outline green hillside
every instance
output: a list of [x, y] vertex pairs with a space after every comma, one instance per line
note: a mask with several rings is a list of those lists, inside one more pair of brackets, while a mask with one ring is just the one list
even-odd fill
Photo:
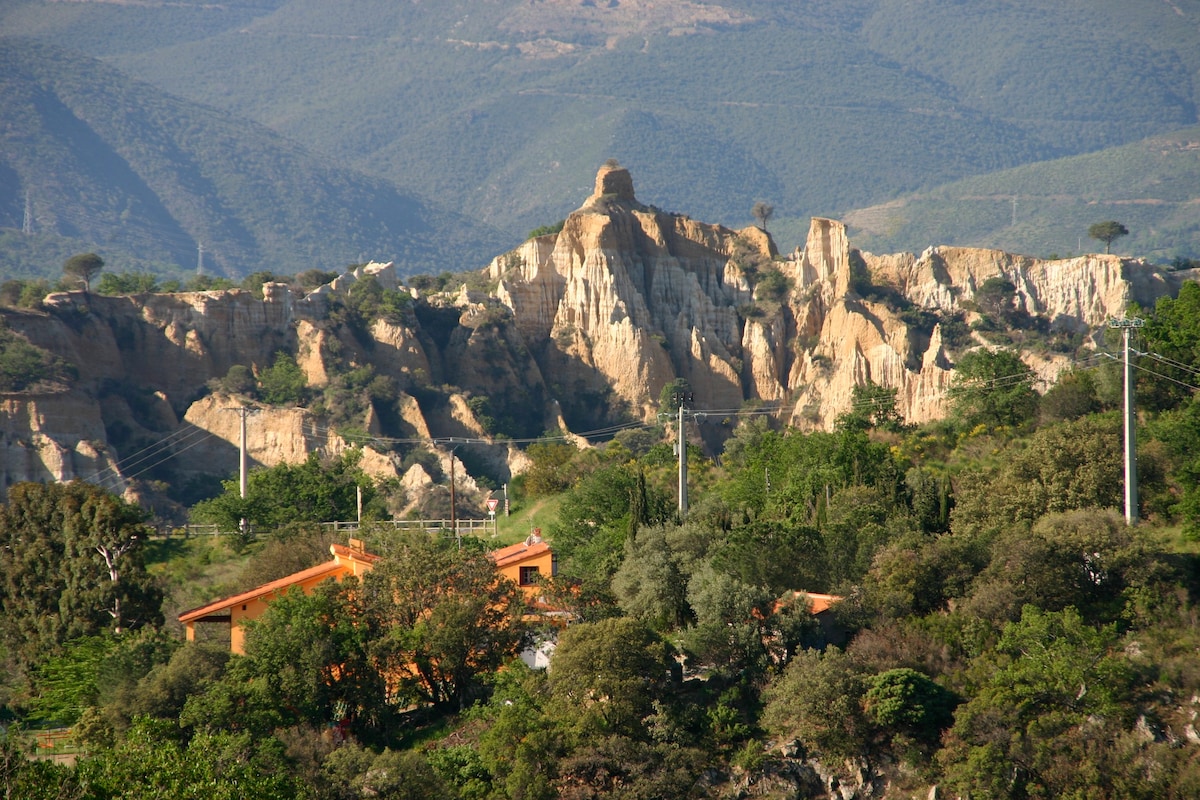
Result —
[[1046, 0], [1004, 5], [976, 0], [817, 0], [800, 4], [745, 0], [706, 4], [653, 0], [636, 3], [582, 3], [571, 0], [418, 3], [356, 2], [352, 7], [301, 0], [197, 6], [15, 1], [0, 13], [0, 29], [83, 50], [171, 93], [253, 119], [317, 151], [515, 235], [560, 218], [580, 202], [602, 160], [614, 156], [633, 171], [645, 201], [716, 222], [747, 224], [756, 199], [776, 205], [775, 232], [784, 247], [794, 245], [811, 215], [835, 216], [956, 180], [1053, 158], [1099, 151], [1195, 124], [1200, 60], [1200, 1], [1159, 4]]
[[1114, 252], [1145, 257], [1161, 263], [1180, 257], [1200, 256], [1200, 126], [1095, 153], [1043, 162], [958, 181], [881, 205], [844, 214], [856, 245], [875, 252], [918, 251], [934, 243], [986, 247], [1041, 256], [1095, 252], [1102, 246], [1086, 236], [1089, 225], [1106, 219], [1121, 221], [1131, 233], [1114, 244]]
[[331, 165], [268, 129], [210, 108], [178, 100], [90, 58], [31, 40], [0, 39], [0, 104], [5, 110], [5, 123], [0, 132], [0, 228], [23, 229], [27, 204], [34, 237], [6, 234], [1, 265], [5, 276], [51, 274], [61, 266], [61, 252], [97, 249], [113, 268], [161, 271], [196, 267], [202, 245], [205, 271], [236, 276], [263, 269], [292, 272], [311, 267], [336, 268], [367, 259], [397, 260], [411, 272], [477, 267], [508, 241], [459, 215], [436, 209], [385, 181]]

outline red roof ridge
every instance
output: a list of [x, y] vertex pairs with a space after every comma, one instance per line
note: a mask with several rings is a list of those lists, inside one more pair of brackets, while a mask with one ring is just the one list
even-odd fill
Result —
[[349, 546], [333, 543], [329, 547], [334, 559], [283, 577], [238, 594], [218, 600], [183, 613], [179, 617], [180, 622], [184, 623], [223, 609], [270, 594], [329, 572], [333, 572], [345, 566], [342, 562], [346, 560], [372, 565], [379, 561], [382, 557], [362, 550], [360, 541], [352, 540], [353, 544]]
[[524, 541], [488, 552], [488, 557], [498, 566], [548, 551], [551, 547], [544, 541], [529, 543]]
[[328, 561], [305, 570], [285, 576], [236, 595], [224, 598], [180, 614], [178, 619], [184, 623], [222, 609], [253, 600], [267, 594], [271, 594], [313, 577], [339, 569], [342, 565], [336, 561]]

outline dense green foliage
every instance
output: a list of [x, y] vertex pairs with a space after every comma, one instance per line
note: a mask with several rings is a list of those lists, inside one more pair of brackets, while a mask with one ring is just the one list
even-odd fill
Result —
[[[35, 238], [18, 236], [4, 251], [3, 275], [55, 277], [62, 260], [47, 261], [51, 254], [82, 246], [98, 251], [111, 269], [177, 276], [201, 262], [208, 273], [233, 277], [286, 265], [328, 267], [360, 262], [364, 257], [398, 261], [409, 272], [452, 264], [459, 268], [479, 264], [503, 247], [503, 240], [484, 226], [420, 201], [389, 182], [335, 166], [263, 128], [134, 82], [111, 67], [77, 52], [10, 37], [0, 44], [0, 71], [9, 77], [0, 93], [15, 136], [7, 141], [21, 148], [21, 156], [4, 164], [15, 180], [5, 182], [12, 192], [29, 187]], [[25, 197], [6, 193], [1, 204], [0, 225], [20, 229]], [[58, 114], [74, 122], [60, 125]]]
[[11, 663], [24, 672], [74, 638], [161, 624], [161, 594], [144, 570], [143, 551], [147, 532], [143, 525], [144, 511], [82, 481], [65, 484], [17, 484], [9, 488], [7, 504], [0, 506], [0, 607], [0, 639]]
[[[18, 151], [0, 203], [0, 226], [20, 230], [26, 187], [31, 189], [35, 226], [43, 266], [97, 245], [113, 266], [142, 270], [194, 266], [201, 243], [206, 263], [238, 275], [300, 261], [322, 269], [366, 258], [393, 258], [425, 270], [481, 264], [532, 229], [579, 206], [599, 165], [613, 155], [632, 169], [645, 200], [735, 226], [752, 222], [754, 201], [769, 196], [776, 210], [771, 231], [789, 247], [801, 242], [811, 214], [840, 214], [908, 195], [904, 204], [864, 222], [873, 252], [967, 242], [1041, 254], [1073, 252], [1098, 213], [1127, 215], [1131, 251], [1196, 256], [1195, 219], [1178, 187], [1196, 184], [1194, 157], [1134, 170], [1121, 146], [1195, 125], [1199, 65], [1190, 28], [1171, 5], [1040, 1], [1027, 4], [821, 0], [796, 5], [737, 0], [714, 10], [699, 3], [641, 16], [633, 5], [589, 3], [568, 14], [554, 4], [443, 2], [401, 8], [370, 2], [351, 15], [320, 4], [285, 2], [197, 10], [189, 6], [46, 8], [39, 0], [17, 0], [0, 12], [5, 33], [40, 40], [11, 46], [5, 101]], [[1101, 150], [1068, 191], [1052, 186], [1062, 163], [1019, 175], [997, 170]], [[213, 114], [214, 107], [262, 124], [319, 154], [312, 158], [264, 132]], [[55, 105], [38, 101], [45, 86], [83, 128], [56, 125]], [[123, 79], [108, 66], [198, 105], [181, 105]], [[1160, 162], [1172, 156], [1158, 138], [1143, 145], [1142, 162]], [[0, 251], [25, 276], [39, 258], [6, 248]], [[992, 175], [980, 190], [933, 189], [959, 179]], [[316, 164], [327, 155], [372, 177]], [[84, 52], [105, 62], [85, 62], [47, 45]], [[1021, 198], [1016, 225], [1011, 220], [1012, 197]], [[72, 195], [56, 187], [88, 187]]]
[[248, 474], [246, 497], [241, 498], [238, 478], [224, 481], [224, 494], [195, 506], [193, 513], [198, 520], [215, 523], [227, 531], [237, 530], [242, 519], [254, 526], [267, 529], [280, 528], [303, 522], [323, 522], [356, 519], [360, 490], [366, 518], [376, 518], [379, 509], [374, 506], [375, 488], [358, 466], [359, 452], [347, 451], [342, 457], [323, 463], [318, 454], [312, 453], [303, 463], [295, 465], [281, 464], [271, 468], [254, 470]]

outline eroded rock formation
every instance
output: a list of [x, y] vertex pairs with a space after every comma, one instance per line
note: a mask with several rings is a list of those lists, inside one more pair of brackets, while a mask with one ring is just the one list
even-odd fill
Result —
[[[78, 368], [71, 389], [0, 395], [0, 464], [7, 482], [104, 476], [105, 486], [124, 491], [144, 471], [130, 463], [141, 448], [158, 443], [181, 456], [175, 474], [205, 471], [227, 477], [237, 469], [238, 400], [213, 392], [212, 384], [240, 364], [259, 374], [282, 351], [295, 357], [314, 398], [307, 408], [258, 408], [247, 433], [250, 457], [257, 466], [296, 461], [315, 451], [335, 455], [367, 438], [378, 445], [362, 462], [375, 476], [400, 478], [413, 491], [430, 483], [431, 475], [403, 455], [445, 437], [488, 440], [490, 430], [533, 436], [550, 429], [582, 431], [620, 420], [654, 420], [662, 388], [679, 377], [689, 381], [697, 409], [735, 410], [750, 400], [772, 405], [781, 423], [827, 429], [848, 407], [854, 387], [869, 381], [897, 390], [898, 411], [912, 423], [941, 417], [956, 357], [981, 340], [962, 342], [961, 333], [976, 314], [972, 300], [991, 278], [1011, 283], [1011, 308], [1064, 333], [1089, 336], [1133, 301], [1147, 304], [1176, 290], [1187, 274], [1162, 273], [1139, 261], [1099, 255], [1052, 261], [978, 249], [934, 247], [921, 254], [876, 255], [854, 251], [841, 222], [814, 218], [804, 247], [780, 257], [768, 233], [755, 227], [735, 230], [665, 212], [639, 202], [628, 170], [609, 164], [599, 171], [593, 194], [565, 220], [561, 232], [533, 238], [495, 260], [471, 286], [427, 294], [405, 287], [393, 264], [370, 264], [306, 295], [295, 295], [287, 284], [266, 283], [262, 298], [243, 290], [108, 298], [76, 292], [49, 296], [43, 312], [5, 310], [7, 327]], [[406, 313], [352, 323], [342, 299], [364, 280], [412, 301]], [[380, 381], [351, 424], [353, 436], [336, 431], [330, 415], [349, 379], [369, 367]], [[524, 463], [519, 448], [500, 443], [476, 448], [471, 462], [504, 481]], [[1071, 360], [1064, 354], [1027, 359], [1049, 381]], [[945, 326], [954, 321], [959, 339], [949, 347]]]

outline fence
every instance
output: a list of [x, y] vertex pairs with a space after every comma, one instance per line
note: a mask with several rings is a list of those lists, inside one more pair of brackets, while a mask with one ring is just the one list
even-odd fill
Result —
[[[359, 522], [355, 521], [344, 521], [320, 523], [323, 528], [339, 532], [355, 532], [365, 525], [373, 528], [390, 527], [396, 530], [421, 530], [442, 535], [481, 534], [495, 533], [496, 522], [492, 519], [459, 519], [457, 520], [388, 520]], [[235, 535], [253, 538], [258, 532], [251, 526], [245, 531], [234, 529], [222, 530], [217, 524], [189, 524], [180, 527], [161, 529], [157, 529], [153, 535], [158, 538]]]

